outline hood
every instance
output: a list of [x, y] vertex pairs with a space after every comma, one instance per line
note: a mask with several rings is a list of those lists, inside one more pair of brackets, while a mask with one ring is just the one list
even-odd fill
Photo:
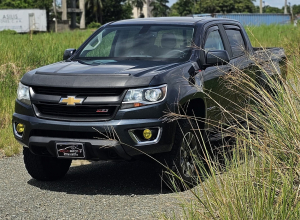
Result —
[[176, 63], [170, 63], [154, 61], [127, 60], [127, 61], [103, 60], [99, 61], [69, 62], [61, 62], [49, 65], [36, 69], [25, 74], [22, 79], [21, 82], [26, 85], [33, 86], [66, 87], [87, 88], [100, 88], [123, 87], [127, 87], [127, 88], [140, 86], [148, 86], [154, 76], [173, 68], [180, 64]]

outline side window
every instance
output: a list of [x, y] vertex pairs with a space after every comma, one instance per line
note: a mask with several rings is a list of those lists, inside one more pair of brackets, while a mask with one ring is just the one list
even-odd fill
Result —
[[226, 30], [227, 35], [232, 49], [233, 57], [237, 57], [243, 55], [245, 51], [245, 44], [242, 36], [240, 31], [238, 30]]
[[218, 30], [216, 30], [211, 32], [210, 32], [206, 40], [204, 48], [205, 52], [209, 51], [210, 50], [224, 50], [224, 46], [220, 35]]

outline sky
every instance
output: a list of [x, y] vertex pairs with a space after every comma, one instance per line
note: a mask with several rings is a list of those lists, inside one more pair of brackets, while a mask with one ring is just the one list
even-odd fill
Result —
[[[269, 5], [275, 7], [282, 8], [284, 5], [285, 0], [262, 0], [265, 1], [265, 5]], [[296, 4], [300, 4], [300, 0], [288, 0], [292, 5]], [[170, 6], [176, 2], [178, 0], [169, 0], [169, 4], [168, 5]], [[258, 0], [256, 0], [255, 5], [259, 5], [260, 1]]]

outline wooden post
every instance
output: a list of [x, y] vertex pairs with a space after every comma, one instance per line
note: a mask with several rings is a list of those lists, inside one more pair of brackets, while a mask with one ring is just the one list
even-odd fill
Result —
[[65, 20], [67, 20], [67, 0], [61, 0], [62, 8], [62, 18], [63, 22]]
[[85, 0], [79, 0], [79, 8], [82, 10], [80, 22], [80, 29], [85, 29]]

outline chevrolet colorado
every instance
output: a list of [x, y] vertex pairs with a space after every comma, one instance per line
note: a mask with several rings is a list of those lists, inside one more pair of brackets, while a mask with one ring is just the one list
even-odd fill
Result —
[[[185, 120], [163, 123], [163, 117], [166, 110], [178, 112], [178, 105], [185, 106], [185, 113], [201, 118], [203, 122], [199, 124], [201, 130], [208, 131], [216, 123], [225, 123], [226, 118], [213, 100], [208, 98], [208, 94], [225, 107], [234, 111], [234, 105], [230, 104], [239, 100], [238, 94], [226, 93], [226, 89], [219, 79], [234, 67], [245, 72], [256, 67], [251, 57], [258, 57], [262, 63], [273, 62], [278, 68], [285, 58], [283, 48], [269, 48], [265, 51], [252, 47], [246, 32], [239, 22], [227, 19], [180, 17], [174, 18], [155, 18], [135, 19], [112, 22], [104, 25], [95, 32], [77, 49], [67, 49], [64, 54], [64, 61], [41, 67], [25, 74], [19, 84], [12, 122], [14, 136], [23, 146], [24, 161], [29, 174], [37, 180], [53, 180], [63, 177], [67, 172], [73, 159], [102, 160], [131, 160], [143, 154], [158, 155], [170, 166], [175, 166], [184, 180], [190, 181], [195, 171], [192, 159], [189, 152], [200, 148], [195, 133], [191, 130], [192, 125]], [[264, 57], [263, 53], [270, 54]]]

